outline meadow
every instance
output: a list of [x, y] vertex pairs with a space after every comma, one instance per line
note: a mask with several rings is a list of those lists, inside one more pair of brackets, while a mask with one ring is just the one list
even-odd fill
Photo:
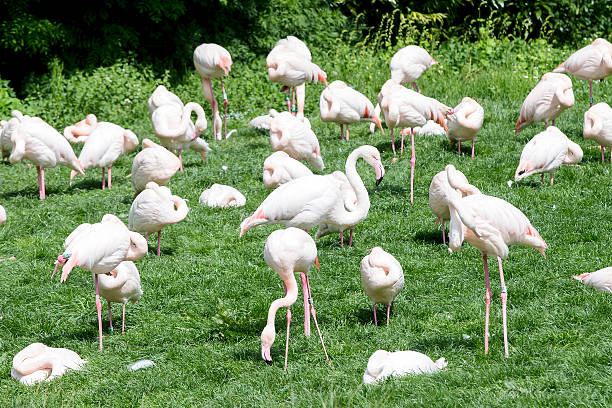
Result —
[[[100, 190], [100, 170], [91, 169], [69, 186], [69, 169], [60, 167], [46, 171], [47, 200], [38, 200], [35, 167], [0, 162], [0, 202], [7, 210], [8, 220], [0, 229], [0, 401], [2, 407], [120, 406], [133, 407], [191, 406], [431, 406], [611, 406], [612, 297], [587, 288], [569, 276], [612, 265], [610, 242], [612, 235], [612, 164], [600, 162], [600, 151], [582, 137], [583, 114], [588, 108], [588, 83], [572, 78], [577, 103], [558, 118], [556, 125], [585, 151], [582, 163], [556, 171], [554, 185], [540, 184], [539, 175], [511, 184], [523, 145], [545, 127], [537, 122], [515, 137], [514, 129], [522, 101], [544, 73], [553, 69], [572, 52], [539, 42], [489, 40], [472, 44], [450, 41], [428, 51], [440, 62], [418, 80], [423, 93], [455, 107], [464, 95], [476, 99], [485, 109], [485, 123], [476, 143], [476, 157], [471, 160], [467, 142], [459, 155], [443, 136], [416, 137], [415, 203], [410, 203], [410, 152], [393, 156], [388, 132], [370, 134], [367, 124], [352, 126], [350, 142], [340, 140], [338, 125], [322, 123], [318, 116], [318, 101], [323, 85], [306, 85], [306, 113], [320, 142], [326, 173], [342, 169], [351, 150], [366, 143], [379, 148], [387, 172], [377, 188], [372, 170], [362, 161], [356, 166], [370, 194], [371, 206], [368, 217], [356, 227], [353, 247], [340, 247], [338, 234], [316, 240], [321, 271], [311, 270], [311, 286], [319, 321], [332, 365], [327, 365], [316, 334], [304, 337], [301, 300], [294, 305], [287, 373], [283, 372], [285, 312], [278, 312], [271, 367], [260, 358], [260, 337], [271, 301], [283, 295], [281, 280], [263, 261], [264, 240], [277, 226], [259, 226], [239, 238], [239, 225], [269, 194], [261, 182], [263, 161], [271, 152], [268, 133], [244, 126], [253, 117], [284, 106], [280, 85], [268, 83], [263, 56], [244, 61], [237, 57], [225, 85], [230, 99], [228, 129], [239, 129], [229, 140], [213, 142], [210, 116], [196, 71], [181, 77], [156, 72], [127, 60], [93, 70], [65, 73], [59, 63], [29, 88], [21, 102], [25, 114], [40, 116], [59, 130], [91, 113], [134, 131], [140, 139], [155, 139], [145, 102], [158, 84], [164, 84], [184, 100], [202, 103], [210, 126], [202, 135], [213, 148], [206, 163], [194, 152], [183, 153], [185, 168], [168, 183], [173, 193], [189, 200], [190, 211], [185, 221], [163, 229], [161, 258], [154, 255], [155, 238], [151, 237], [149, 254], [137, 262], [145, 294], [137, 304], [127, 306], [125, 335], [105, 330], [104, 351], [98, 351], [94, 288], [90, 273], [76, 268], [65, 283], [49, 278], [65, 237], [83, 222], [98, 222], [105, 213], [113, 213], [125, 221], [134, 195], [128, 174], [138, 148], [114, 163], [112, 190]], [[503, 264], [507, 286], [510, 358], [504, 359], [499, 280], [490, 259], [492, 291], [490, 355], [484, 355], [484, 283], [481, 254], [467, 243], [460, 252], [449, 254], [428, 206], [428, 190], [432, 177], [451, 163], [484, 193], [505, 199], [524, 212], [550, 247], [545, 258], [533, 248], [514, 246]], [[327, 73], [329, 80], [342, 79], [373, 100], [389, 75], [390, 51], [373, 52], [340, 44], [324, 52], [310, 44], [314, 59]], [[381, 246], [399, 260], [405, 273], [405, 286], [392, 308], [390, 326], [374, 327], [370, 303], [361, 286], [359, 263], [373, 246]], [[48, 383], [27, 387], [10, 378], [12, 357], [33, 341], [72, 349], [88, 362], [84, 369]], [[439, 373], [388, 380], [377, 386], [362, 386], [362, 375], [369, 357], [376, 349], [421, 351], [434, 359], [445, 356], [449, 369]], [[199, 193], [214, 183], [232, 185], [248, 197], [246, 207], [215, 210], [198, 204]], [[595, 101], [612, 101], [612, 86], [607, 82], [594, 84]], [[140, 359], [152, 359], [158, 366], [140, 371], [127, 371], [127, 365]], [[119, 322], [121, 307], [113, 305], [115, 325]], [[379, 305], [379, 321], [387, 314]], [[103, 299], [104, 328], [108, 326]]]

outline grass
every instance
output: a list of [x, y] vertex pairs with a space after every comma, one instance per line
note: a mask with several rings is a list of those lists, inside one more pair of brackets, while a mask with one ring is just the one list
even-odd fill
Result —
[[[350, 143], [339, 140], [339, 127], [319, 121], [317, 106], [321, 85], [307, 85], [307, 115], [320, 142], [327, 173], [343, 168], [347, 154], [366, 142], [379, 148], [388, 174], [377, 188], [372, 170], [362, 162], [357, 167], [364, 180], [372, 203], [369, 215], [357, 228], [353, 248], [340, 248], [337, 234], [317, 240], [321, 272], [312, 271], [311, 285], [319, 319], [332, 364], [327, 366], [316, 334], [305, 338], [301, 302], [294, 305], [288, 372], [283, 373], [284, 310], [277, 315], [277, 339], [272, 348], [272, 367], [261, 361], [259, 338], [271, 301], [283, 295], [281, 281], [262, 259], [265, 239], [276, 226], [259, 226], [239, 238], [239, 225], [269, 193], [261, 183], [262, 161], [271, 153], [267, 134], [242, 126], [271, 107], [282, 110], [283, 98], [278, 86], [267, 82], [262, 58], [245, 64], [237, 61], [226, 84], [232, 114], [228, 127], [240, 130], [228, 141], [214, 142], [207, 164], [195, 152], [184, 153], [185, 171], [174, 176], [169, 185], [173, 192], [189, 200], [190, 212], [185, 221], [164, 229], [160, 259], [152, 252], [137, 262], [145, 294], [139, 302], [127, 307], [126, 335], [105, 332], [103, 352], [98, 351], [94, 290], [90, 273], [76, 268], [64, 284], [48, 279], [65, 237], [81, 222], [97, 222], [107, 212], [126, 220], [133, 196], [129, 174], [134, 151], [115, 162], [112, 191], [100, 191], [100, 172], [91, 170], [69, 188], [69, 170], [61, 167], [46, 171], [48, 199], [39, 202], [34, 168], [0, 163], [0, 201], [10, 217], [0, 230], [0, 406], [344, 406], [608, 406], [612, 404], [610, 347], [612, 298], [578, 284], [570, 275], [597, 270], [612, 264], [610, 248], [612, 166], [600, 162], [598, 150], [582, 138], [583, 113], [588, 107], [588, 84], [574, 79], [575, 105], [558, 119], [558, 126], [586, 151], [582, 163], [556, 172], [554, 186], [540, 185], [537, 175], [508, 187], [524, 144], [544, 127], [535, 123], [515, 137], [512, 131], [523, 100], [542, 74], [555, 66], [569, 53], [558, 50], [531, 58], [513, 49], [486, 68], [465, 57], [472, 46], [457, 49], [441, 48], [435, 58], [441, 62], [418, 81], [424, 92], [454, 107], [464, 95], [476, 98], [485, 109], [485, 124], [476, 144], [476, 159], [469, 158], [467, 142], [460, 157], [443, 137], [416, 137], [415, 203], [409, 201], [410, 156], [406, 153], [393, 165], [389, 134], [370, 134], [366, 125], [352, 126]], [[490, 261], [493, 292], [490, 355], [483, 355], [484, 285], [480, 252], [466, 243], [460, 252], [449, 255], [427, 204], [430, 178], [451, 162], [485, 193], [503, 198], [523, 211], [550, 246], [546, 259], [532, 248], [513, 246], [504, 267], [509, 294], [508, 306], [510, 359], [504, 358], [498, 278]], [[24, 102], [28, 114], [38, 114], [60, 129], [86, 114], [92, 103], [106, 114], [98, 117], [130, 127], [141, 138], [154, 138], [145, 100], [162, 78], [137, 74], [137, 68], [113, 68], [75, 76], [61, 76], [40, 84]], [[406, 284], [394, 306], [389, 327], [374, 327], [369, 300], [360, 285], [359, 262], [373, 246], [381, 246], [396, 257], [403, 266]], [[49, 383], [27, 388], [9, 377], [13, 356], [30, 343], [39, 341], [53, 347], [68, 347], [89, 361], [84, 369]], [[362, 53], [341, 47], [317, 59], [331, 80], [343, 79], [373, 99], [388, 76], [387, 55]], [[387, 380], [379, 386], [362, 386], [361, 379], [368, 357], [377, 349], [421, 351], [434, 359], [445, 357], [450, 366], [442, 373]], [[198, 205], [199, 194], [215, 182], [235, 186], [248, 197], [245, 208], [213, 209]], [[196, 74], [168, 85], [186, 101], [204, 101]], [[126, 365], [144, 358], [155, 360], [157, 367], [130, 373]], [[609, 83], [595, 84], [595, 100], [612, 100]], [[102, 87], [105, 75], [111, 83], [118, 77], [121, 86]], [[113, 305], [115, 321], [120, 321], [120, 306]], [[137, 94], [127, 101], [126, 85]], [[211, 141], [211, 126], [203, 136]], [[378, 319], [387, 317], [380, 307]]]

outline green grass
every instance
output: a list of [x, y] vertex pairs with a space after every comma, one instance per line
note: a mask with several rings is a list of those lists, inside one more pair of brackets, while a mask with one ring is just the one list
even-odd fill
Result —
[[[90, 273], [76, 268], [65, 283], [48, 279], [66, 236], [82, 222], [97, 222], [107, 212], [126, 220], [133, 196], [129, 174], [134, 151], [115, 162], [112, 191], [100, 191], [100, 171], [91, 170], [69, 188], [69, 170], [61, 167], [46, 171], [48, 199], [39, 202], [35, 168], [0, 163], [0, 201], [10, 217], [0, 232], [0, 406], [389, 406], [610, 406], [612, 297], [581, 286], [569, 276], [610, 266], [612, 165], [602, 165], [592, 142], [582, 139], [583, 112], [588, 108], [588, 83], [574, 80], [576, 105], [561, 116], [557, 125], [586, 151], [582, 163], [556, 172], [554, 186], [540, 185], [537, 175], [509, 187], [524, 144], [544, 126], [535, 123], [516, 137], [512, 133], [523, 100], [542, 74], [557, 65], [567, 52], [520, 54], [529, 48], [515, 49], [485, 68], [467, 57], [473, 47], [442, 48], [436, 58], [440, 63], [418, 82], [424, 93], [454, 107], [464, 95], [476, 98], [485, 109], [485, 124], [476, 144], [476, 159], [469, 158], [467, 142], [460, 157], [443, 137], [416, 137], [415, 203], [409, 201], [410, 155], [405, 153], [393, 166], [389, 134], [370, 134], [366, 125], [352, 126], [350, 143], [339, 140], [339, 127], [319, 121], [317, 108], [321, 85], [307, 85], [307, 114], [320, 141], [327, 173], [343, 168], [348, 153], [364, 143], [379, 148], [388, 173], [379, 187], [374, 186], [374, 172], [362, 162], [358, 164], [372, 203], [368, 217], [356, 229], [354, 246], [341, 248], [336, 234], [317, 241], [321, 272], [312, 271], [311, 285], [320, 323], [332, 364], [327, 366], [316, 334], [304, 337], [301, 300], [294, 305], [288, 372], [283, 372], [285, 312], [277, 314], [277, 339], [272, 348], [273, 366], [268, 366], [260, 359], [260, 336], [271, 301], [283, 295], [281, 281], [262, 259], [265, 239], [276, 226], [259, 226], [239, 238], [239, 225], [269, 193], [261, 184], [262, 162], [271, 153], [267, 134], [243, 126], [248, 120], [272, 107], [282, 110], [283, 98], [278, 86], [267, 82], [262, 58], [246, 64], [237, 61], [226, 84], [232, 117], [228, 126], [240, 131], [227, 141], [213, 143], [207, 164], [195, 152], [184, 153], [185, 171], [174, 176], [169, 185], [173, 192], [189, 200], [190, 212], [184, 222], [164, 228], [161, 258], [151, 252], [137, 263], [145, 293], [138, 303], [127, 307], [126, 335], [105, 332], [103, 352], [98, 351], [94, 289]], [[484, 287], [481, 254], [467, 243], [460, 252], [449, 255], [428, 206], [428, 188], [432, 177], [451, 162], [484, 193], [503, 198], [523, 211], [550, 246], [546, 259], [532, 248], [513, 246], [504, 267], [509, 294], [508, 308], [510, 359], [504, 359], [498, 279], [494, 262], [490, 261], [493, 291], [490, 355], [483, 355]], [[154, 137], [145, 101], [161, 79], [128, 66], [41, 82], [24, 102], [26, 113], [40, 115], [59, 129], [84, 116], [93, 104], [100, 118], [132, 128], [140, 138]], [[369, 300], [361, 287], [359, 262], [373, 246], [381, 246], [396, 257], [404, 267], [405, 286], [393, 308], [390, 327], [374, 327]], [[25, 387], [9, 377], [13, 356], [30, 343], [39, 341], [53, 347], [68, 347], [89, 361], [83, 370], [35, 387]], [[344, 79], [373, 100], [388, 75], [387, 55], [354, 52], [340, 46], [337, 51], [317, 58], [331, 80]], [[387, 380], [379, 386], [362, 386], [361, 379], [368, 357], [377, 349], [421, 351], [434, 359], [445, 357], [449, 364], [445, 372]], [[214, 210], [197, 204], [200, 193], [215, 182], [235, 186], [248, 198], [246, 207]], [[196, 74], [169, 85], [185, 101], [204, 101]], [[157, 367], [130, 373], [126, 365], [143, 358], [155, 360]], [[612, 89], [608, 83], [594, 84], [596, 101], [612, 100]], [[103, 88], [105, 76], [121, 84]], [[120, 306], [114, 305], [115, 322], [120, 322]], [[382, 306], [377, 317], [386, 318]], [[211, 126], [204, 137], [211, 140]]]

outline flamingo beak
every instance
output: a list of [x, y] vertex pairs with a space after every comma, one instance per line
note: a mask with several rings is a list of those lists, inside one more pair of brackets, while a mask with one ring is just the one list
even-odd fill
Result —
[[432, 65], [438, 64], [438, 63], [432, 56]]
[[272, 361], [270, 353], [270, 347], [271, 346], [262, 344], [261, 355], [263, 360], [269, 365], [273, 364], [272, 363]]
[[380, 161], [376, 160], [374, 167], [376, 174], [376, 186], [378, 186], [382, 180], [385, 174], [384, 167]]
[[70, 181], [69, 185], [71, 186], [74, 178], [78, 173], [77, 171], [73, 170], [72, 169], [70, 176]]
[[326, 77], [321, 73], [319, 73], [318, 76], [318, 81], [321, 81], [325, 83], [325, 84], [327, 88], [328, 84]]
[[378, 127], [381, 131], [384, 136], [384, 131], [382, 127], [380, 119], [373, 113], [372, 116], [372, 118]]
[[544, 257], [545, 258], [546, 258], [546, 254], [545, 253], [544, 248], [537, 248], [537, 249]]

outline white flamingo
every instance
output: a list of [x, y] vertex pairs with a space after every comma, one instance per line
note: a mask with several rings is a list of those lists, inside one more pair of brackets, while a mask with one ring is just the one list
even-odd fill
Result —
[[410, 374], [434, 373], [441, 370], [445, 369], [448, 365], [443, 357], [434, 362], [431, 358], [422, 353], [410, 350], [390, 352], [385, 350], [377, 350], [369, 358], [363, 377], [364, 384], [375, 384], [389, 377], [401, 377]]
[[48, 382], [63, 375], [68, 370], [81, 370], [86, 361], [80, 358], [76, 352], [65, 348], [55, 348], [49, 347], [41, 343], [32, 343], [16, 354], [12, 361], [11, 376], [25, 385], [34, 385], [40, 382], [44, 381]]
[[274, 189], [283, 184], [297, 178], [313, 175], [312, 171], [305, 166], [305, 165], [291, 157], [285, 151], [278, 151], [273, 153], [264, 161], [263, 168], [263, 182], [265, 187], [269, 189]]
[[605, 148], [607, 145], [610, 149], [610, 161], [612, 164], [612, 108], [604, 101], [593, 106], [584, 114], [583, 135], [585, 139], [591, 139], [600, 144], [602, 164], [604, 163], [605, 157]]
[[215, 183], [210, 188], [203, 191], [199, 198], [199, 202], [210, 207], [219, 207], [223, 208], [244, 206], [246, 203], [246, 198], [242, 193], [233, 187]]
[[136, 265], [130, 261], [123, 261], [115, 268], [116, 276], [104, 274], [99, 274], [100, 295], [107, 300], [108, 308], [110, 329], [113, 330], [111, 308], [111, 302], [122, 304], [122, 327], [121, 332], [124, 333], [125, 325], [125, 306], [130, 300], [133, 304], [140, 299], [143, 293], [141, 285], [140, 276]]
[[587, 286], [592, 287], [602, 292], [612, 292], [612, 267], [607, 267], [591, 273], [586, 273], [578, 275], [573, 275], [572, 277], [582, 282]]
[[174, 154], [162, 146], [158, 145], [149, 139], [142, 140], [142, 150], [133, 158], [131, 177], [136, 196], [139, 192], [143, 190], [148, 182], [153, 181], [160, 185], [166, 185], [174, 174], [177, 172], [180, 166], [180, 161]]
[[448, 124], [447, 122], [448, 131], [447, 136], [451, 143], [454, 141], [458, 141], [458, 152], [461, 153], [461, 141], [472, 140], [472, 148], [471, 157], [474, 158], [474, 149], [475, 139], [482, 127], [484, 119], [484, 110], [481, 105], [471, 98], [465, 96], [459, 105], [454, 108], [452, 114], [448, 115]]
[[284, 151], [290, 156], [297, 160], [306, 160], [315, 170], [324, 170], [324, 165], [318, 140], [311, 128], [310, 123], [305, 117], [301, 119], [293, 116], [287, 112], [282, 112], [275, 115], [272, 121], [270, 131], [270, 143], [273, 151]]

